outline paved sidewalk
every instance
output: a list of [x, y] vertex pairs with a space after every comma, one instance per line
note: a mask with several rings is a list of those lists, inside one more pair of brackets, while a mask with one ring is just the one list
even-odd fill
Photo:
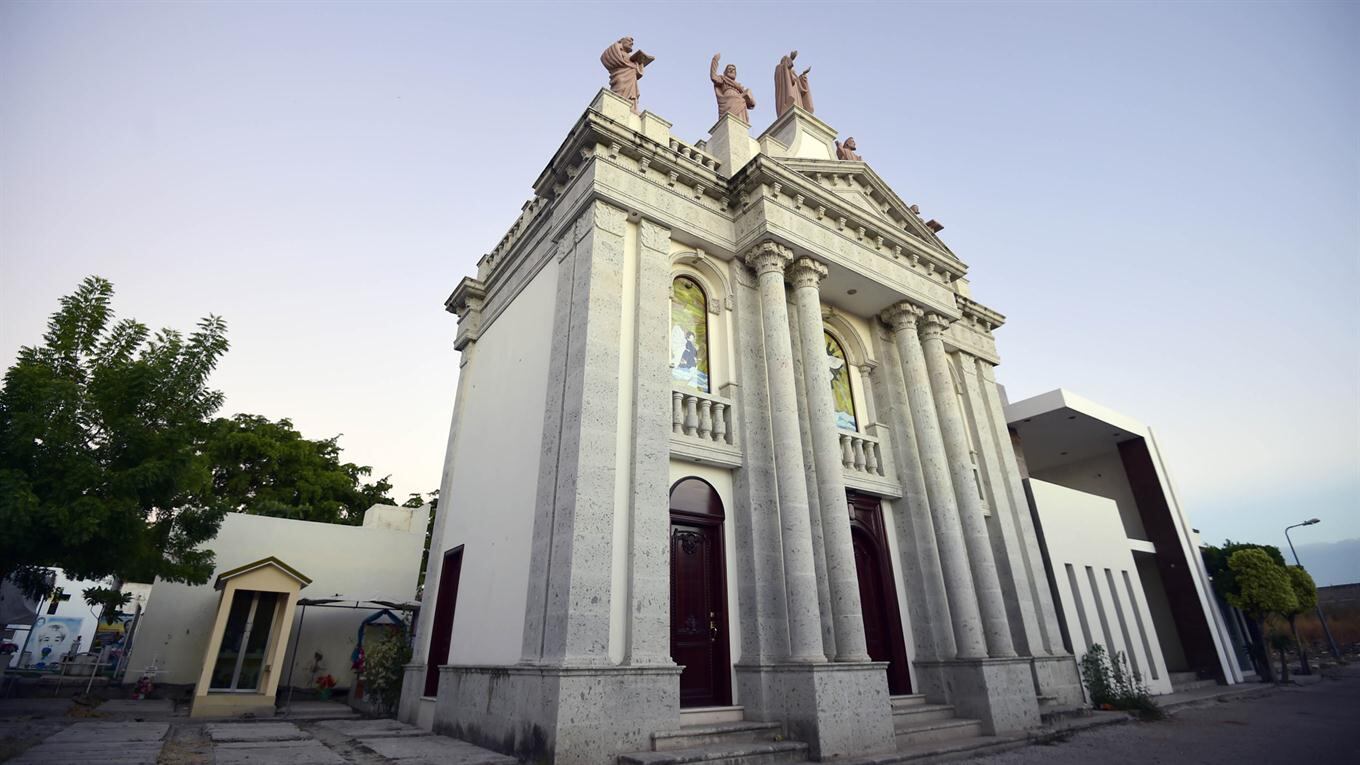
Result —
[[155, 765], [170, 727], [169, 723], [107, 722], [77, 722], [46, 738], [42, 743], [28, 749], [9, 761], [14, 765], [42, 765], [92, 763], [115, 765]]

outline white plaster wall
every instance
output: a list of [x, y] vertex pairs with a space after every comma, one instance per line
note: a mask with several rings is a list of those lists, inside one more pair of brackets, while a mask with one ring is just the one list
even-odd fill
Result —
[[[227, 514], [216, 537], [205, 546], [215, 552], [215, 571], [207, 583], [195, 586], [156, 580], [137, 632], [127, 672], [133, 679], [153, 663], [161, 670], [155, 677], [156, 683], [191, 684], [197, 682], [220, 594], [212, 585], [220, 573], [272, 555], [313, 580], [302, 592], [303, 598], [322, 598], [338, 594], [355, 598], [405, 600], [414, 598], [424, 537], [424, 521], [407, 524], [413, 530], [398, 530], [376, 526], [347, 526], [232, 513]], [[290, 649], [279, 687], [283, 688], [288, 677], [287, 663], [292, 665], [293, 686], [311, 686], [310, 670], [315, 652], [323, 653], [323, 671], [333, 675], [341, 687], [349, 687], [353, 678], [350, 656], [356, 642], [358, 625], [373, 611], [309, 607], [301, 628], [296, 657]], [[423, 517], [419, 509], [413, 515]]]
[[[725, 468], [701, 465], [686, 461], [672, 459], [670, 463], [670, 486], [684, 478], [696, 477], [707, 481], [718, 493], [724, 508], [723, 534], [729, 646], [731, 663], [735, 665], [741, 661], [740, 630], [741, 610], [738, 595], [735, 564], [736, 546], [735, 515], [738, 511], [734, 504], [734, 489], [731, 471]], [[731, 684], [734, 704], [740, 704], [737, 682], [733, 671]]]
[[[449, 657], [428, 657], [437, 664], [497, 665], [518, 663], [520, 657], [537, 486], [535, 479], [540, 453], [549, 362], [558, 268], [556, 262], [549, 262], [481, 335], [476, 344], [475, 359], [460, 371], [465, 377], [458, 432], [453, 434], [446, 467], [447, 485], [441, 492], [439, 512], [446, 513], [442, 538], [432, 545], [431, 559], [441, 558], [446, 550], [465, 545]], [[426, 603], [432, 605], [439, 586], [437, 576], [426, 582]], [[428, 629], [421, 639], [428, 645]]]
[[1111, 655], [1117, 650], [1126, 653], [1152, 692], [1158, 694], [1171, 692], [1166, 662], [1140, 574], [1131, 551], [1115, 500], [1032, 478], [1031, 487], [1053, 567], [1063, 614], [1076, 657], [1081, 658], [1093, 643], [1101, 643]]
[[1126, 536], [1130, 539], [1147, 540], [1147, 536], [1119, 454], [1115, 450], [1094, 457], [1032, 473], [1033, 477], [1049, 483], [1058, 484], [1082, 492], [1112, 499], [1116, 504]]
[[[55, 586], [70, 598], [58, 603], [54, 613], [47, 614], [52, 602], [49, 598], [41, 601], [37, 612], [39, 621], [48, 618], [80, 619], [79, 629], [74, 634], [70, 634], [60, 647], [47, 657], [47, 663], [55, 663], [58, 657], [69, 651], [75, 640], [79, 638], [78, 652], [84, 653], [90, 650], [98, 618], [98, 611], [93, 609], [84, 601], [83, 594], [85, 589], [111, 586], [113, 580], [81, 580], [68, 577], [63, 570], [57, 569]], [[30, 664], [42, 661], [39, 637], [29, 637], [32, 625], [14, 625], [15, 633], [10, 640], [22, 649], [10, 655], [9, 666], [18, 667], [25, 651], [30, 654]], [[131, 613], [136, 606], [130, 602], [126, 610]]]

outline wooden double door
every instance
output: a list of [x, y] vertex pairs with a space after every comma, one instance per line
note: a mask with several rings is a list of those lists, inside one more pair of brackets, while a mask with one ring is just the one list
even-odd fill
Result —
[[887, 669], [889, 692], [894, 695], [912, 693], [906, 649], [887, 539], [887, 532], [879, 498], [851, 491], [847, 493], [854, 554], [857, 571], [867, 650], [872, 660], [889, 662]]
[[671, 564], [671, 656], [683, 668], [680, 679], [680, 706], [685, 707], [722, 706], [731, 704], [730, 656], [727, 617], [722, 503], [717, 493], [708, 483], [697, 478], [687, 478], [676, 483], [671, 492], [670, 556]]

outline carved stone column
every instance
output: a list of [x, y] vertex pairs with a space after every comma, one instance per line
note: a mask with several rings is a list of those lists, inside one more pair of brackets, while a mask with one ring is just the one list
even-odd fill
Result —
[[811, 436], [827, 576], [829, 585], [836, 661], [868, 661], [858, 583], [842, 467], [841, 446], [835, 420], [835, 408], [830, 385], [830, 368], [825, 346], [819, 286], [828, 273], [825, 266], [809, 258], [800, 258], [793, 265], [790, 275], [793, 284], [802, 354], [802, 364], [809, 417], [806, 424]]
[[882, 318], [891, 327], [900, 358], [922, 471], [934, 526], [958, 659], [986, 658], [987, 650], [977, 598], [974, 586], [944, 445], [921, 340], [918, 334], [918, 322], [923, 312], [911, 303], [902, 302], [884, 312]]
[[934, 313], [926, 315], [921, 324], [921, 343], [939, 417], [943, 441], [958, 505], [958, 511], [985, 633], [989, 656], [995, 658], [1016, 656], [1000, 581], [973, 470], [965, 422], [942, 340], [942, 333], [951, 320]]
[[798, 409], [793, 369], [793, 355], [783, 273], [792, 260], [792, 251], [770, 240], [754, 246], [745, 256], [746, 263], [757, 273], [764, 340], [776, 474], [790, 645], [790, 662], [825, 663], [820, 630], [820, 619], [811, 536], [809, 504], [801, 450], [796, 446], [800, 441]]

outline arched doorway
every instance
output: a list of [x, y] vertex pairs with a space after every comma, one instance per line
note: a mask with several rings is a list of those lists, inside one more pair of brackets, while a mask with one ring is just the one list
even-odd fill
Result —
[[671, 566], [671, 656], [683, 668], [680, 680], [680, 706], [685, 707], [723, 706], [731, 703], [729, 643], [727, 620], [723, 533], [724, 510], [720, 497], [710, 484], [698, 478], [684, 478], [672, 486], [670, 544]]
[[847, 493], [851, 516], [852, 541], [858, 578], [867, 649], [872, 661], [887, 661], [889, 693], [895, 695], [912, 693], [906, 651], [881, 506], [879, 498], [851, 491]]

